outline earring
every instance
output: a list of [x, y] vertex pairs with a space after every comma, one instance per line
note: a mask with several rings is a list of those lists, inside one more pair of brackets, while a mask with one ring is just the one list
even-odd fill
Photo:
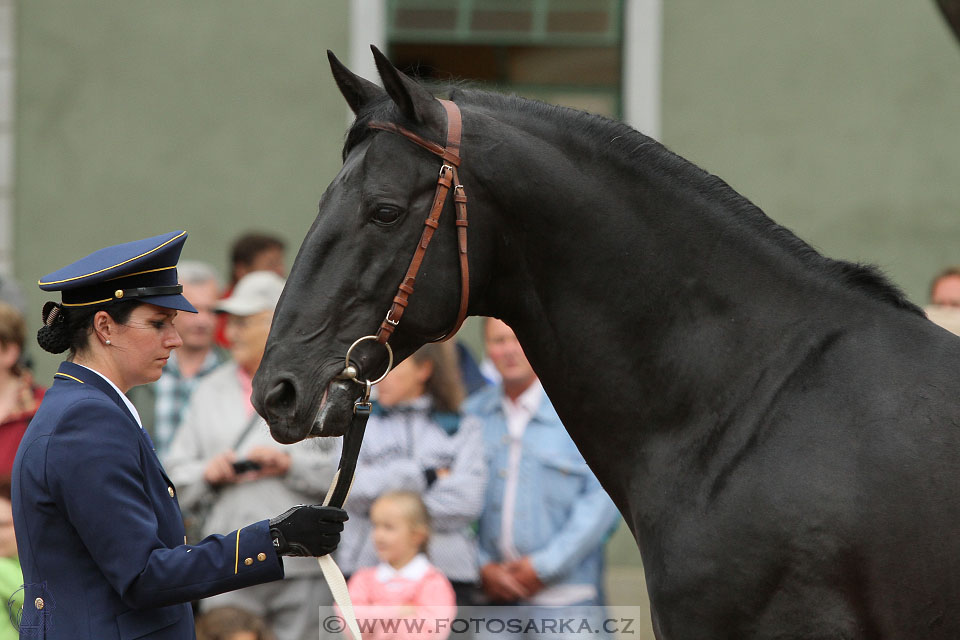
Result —
[[105, 344], [109, 346], [110, 344], [111, 346], [111, 342], [108, 338], [106, 341], [105, 339]]

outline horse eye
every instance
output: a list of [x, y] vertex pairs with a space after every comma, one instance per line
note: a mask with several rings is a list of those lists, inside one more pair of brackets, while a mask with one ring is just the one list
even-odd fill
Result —
[[399, 219], [401, 211], [398, 207], [389, 205], [379, 205], [374, 213], [373, 218], [376, 223], [384, 225], [390, 225], [394, 223]]

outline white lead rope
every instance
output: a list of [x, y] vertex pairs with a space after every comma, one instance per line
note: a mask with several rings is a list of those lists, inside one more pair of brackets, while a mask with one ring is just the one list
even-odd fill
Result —
[[[358, 369], [351, 364], [350, 357], [355, 347], [365, 341], [371, 340], [379, 342], [378, 337], [374, 335], [368, 335], [357, 340], [348, 348], [344, 361], [344, 370], [339, 376], [343, 379], [349, 379], [363, 387], [363, 394], [354, 402], [353, 415], [350, 426], [344, 437], [340, 465], [333, 478], [331, 485], [323, 502], [323, 506], [329, 506], [332, 501], [339, 502], [333, 506], [343, 508], [349, 495], [354, 479], [354, 475], [367, 419], [372, 409], [370, 401], [371, 387], [384, 379], [393, 366], [393, 350], [387, 342], [382, 343], [388, 353], [388, 361], [386, 369], [380, 377], [373, 381], [361, 381], [357, 378]], [[318, 563], [329, 586], [335, 602], [339, 608], [345, 621], [355, 640], [362, 640], [359, 626], [343, 574], [331, 555], [318, 557]], [[349, 474], [349, 482], [344, 490], [338, 486], [343, 469]]]
[[[343, 573], [330, 554], [316, 558], [335, 601], [342, 614], [345, 622], [350, 630], [354, 640], [363, 640]], [[328, 505], [338, 481], [340, 473], [339, 468], [334, 477], [323, 504]], [[347, 497], [353, 482], [352, 477], [347, 492]]]
[[357, 620], [344, 576], [331, 555], [326, 555], [318, 558], [319, 565], [327, 582], [334, 599], [342, 614], [345, 622], [356, 640], [362, 640]]

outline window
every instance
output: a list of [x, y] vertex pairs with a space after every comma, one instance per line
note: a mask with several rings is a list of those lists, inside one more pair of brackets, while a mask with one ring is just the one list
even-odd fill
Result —
[[621, 116], [621, 52], [623, 0], [387, 0], [387, 33], [389, 56], [404, 71], [423, 80], [443, 81], [457, 79], [478, 81], [487, 88], [574, 107], [616, 118]]

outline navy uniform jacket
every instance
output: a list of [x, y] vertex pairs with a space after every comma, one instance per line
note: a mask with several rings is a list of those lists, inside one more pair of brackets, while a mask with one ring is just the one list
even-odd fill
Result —
[[25, 589], [20, 638], [95, 640], [144, 638], [181, 640], [195, 637], [190, 600], [284, 577], [283, 566], [273, 549], [266, 519], [223, 536], [210, 536], [197, 545], [187, 546], [175, 488], [165, 474], [149, 440], [113, 388], [95, 372], [64, 361], [19, 447], [13, 470], [13, 513]]

